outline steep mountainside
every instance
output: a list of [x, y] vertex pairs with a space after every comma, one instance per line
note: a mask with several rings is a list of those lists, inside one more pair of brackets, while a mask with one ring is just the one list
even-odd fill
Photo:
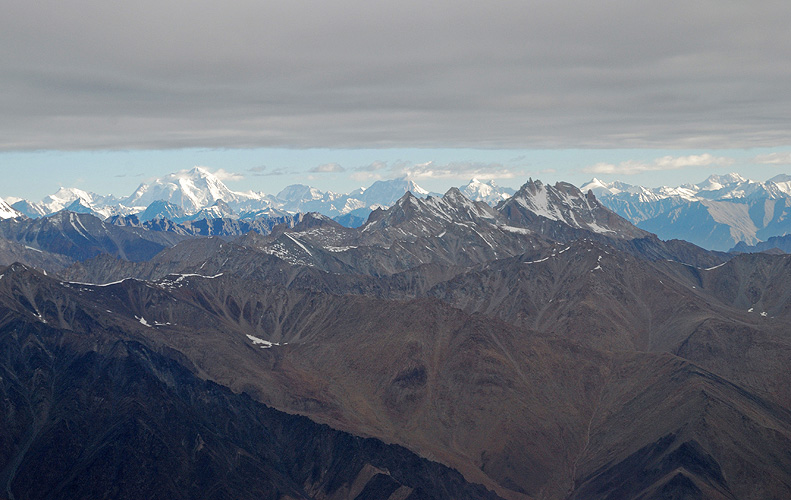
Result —
[[75, 260], [66, 256], [44, 251], [10, 240], [4, 238], [0, 238], [0, 265], [6, 266], [17, 262], [36, 268], [53, 272], [61, 271], [65, 268], [73, 264]]
[[455, 266], [468, 266], [537, 251], [550, 245], [554, 241], [571, 241], [581, 238], [592, 238], [649, 259], [670, 259], [706, 266], [719, 264], [727, 258], [681, 242], [664, 242], [637, 228], [599, 204], [594, 197], [584, 196], [571, 185], [563, 185], [563, 191], [528, 183], [507, 202], [495, 209], [482, 202], [472, 202], [454, 188], [441, 197], [417, 198], [408, 193], [388, 209], [373, 211], [366, 223], [358, 228], [345, 228], [325, 218], [323, 224], [308, 226], [301, 224], [294, 227], [292, 231], [274, 232], [269, 239], [248, 239], [242, 243], [297, 265], [309, 265], [328, 272], [353, 272], [380, 276], [400, 272], [427, 263]]
[[[582, 229], [596, 233], [607, 234], [615, 238], [633, 239], [647, 236], [646, 232], [638, 229], [628, 222], [606, 208], [592, 195], [583, 194], [579, 189], [569, 183], [558, 183], [554, 186], [545, 185], [539, 181], [531, 180], [520, 188], [512, 197], [498, 205], [497, 209], [513, 222], [519, 222], [521, 226], [537, 227], [541, 233], [554, 239], [567, 239], [574, 229]], [[554, 224], [559, 221], [565, 224]]]

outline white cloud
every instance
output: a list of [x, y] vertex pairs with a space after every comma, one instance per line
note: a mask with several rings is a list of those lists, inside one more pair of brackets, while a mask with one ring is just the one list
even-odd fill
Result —
[[229, 172], [223, 169], [219, 169], [211, 173], [221, 181], [236, 181], [244, 179], [244, 176], [241, 174], [233, 172]]
[[415, 163], [398, 160], [393, 162], [375, 161], [367, 165], [357, 167], [350, 177], [357, 181], [369, 181], [390, 178], [405, 177], [416, 180], [439, 179], [447, 179], [468, 180], [474, 177], [481, 180], [498, 179], [508, 179], [528, 176], [525, 170], [511, 168], [499, 163], [465, 162], [454, 162], [441, 164], [433, 161], [429, 161], [421, 163]]
[[716, 157], [710, 154], [706, 153], [705, 154], [684, 156], [677, 157], [669, 156], [660, 157], [649, 163], [633, 160], [629, 160], [616, 164], [606, 163], [602, 162], [583, 168], [582, 172], [598, 174], [607, 174], [632, 175], [652, 171], [657, 171], [676, 170], [691, 167], [720, 166], [726, 166], [734, 163], [733, 158], [723, 157]]
[[791, 165], [791, 152], [773, 152], [775, 153], [764, 154], [756, 156], [753, 160], [754, 163], [774, 165]]
[[384, 178], [381, 174], [369, 171], [358, 171], [351, 174], [350, 177], [352, 179], [359, 182], [380, 180]]
[[343, 172], [346, 170], [340, 164], [336, 163], [325, 163], [327, 164], [322, 164], [315, 167], [309, 170], [309, 172], [316, 173], [330, 173]]
[[418, 164], [402, 165], [393, 173], [397, 175], [404, 175], [414, 179], [455, 179], [468, 180], [472, 178], [477, 178], [481, 180], [498, 179], [508, 179], [518, 177], [522, 177], [526, 175], [524, 171], [506, 167], [500, 163], [460, 162], [441, 164], [431, 161]]
[[393, 168], [393, 166], [384, 161], [375, 161], [370, 164], [358, 167], [355, 170], [359, 172], [372, 172], [384, 170], [388, 168]]

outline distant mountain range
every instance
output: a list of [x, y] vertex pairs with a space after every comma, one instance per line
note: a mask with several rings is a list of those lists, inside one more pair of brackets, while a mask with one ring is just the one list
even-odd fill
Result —
[[[184, 225], [217, 219], [253, 222], [258, 218], [282, 221], [297, 214], [313, 212], [327, 216], [347, 227], [358, 227], [365, 223], [371, 211], [391, 206], [408, 191], [418, 198], [439, 197], [406, 178], [374, 182], [371, 186], [340, 194], [301, 184], [288, 186], [275, 195], [261, 193], [233, 191], [204, 167], [196, 167], [190, 170], [180, 171], [141, 185], [128, 197], [103, 196], [73, 188], [62, 188], [38, 202], [9, 197], [10, 204], [0, 199], [0, 219], [21, 216], [37, 218], [63, 210], [91, 215], [120, 224], [138, 224], [123, 217], [135, 216], [140, 223], [161, 219]], [[764, 182], [745, 179], [737, 174], [711, 176], [701, 183], [670, 187], [649, 188], [616, 181], [609, 183], [594, 179], [580, 187], [583, 193], [591, 191], [602, 204], [638, 227], [665, 240], [680, 239], [713, 250], [749, 251], [750, 247], [791, 233], [791, 175], [778, 175]], [[467, 184], [459, 187], [459, 191], [470, 200], [483, 202], [493, 207], [508, 202], [516, 190], [473, 179]], [[221, 225], [206, 222], [204, 232]], [[543, 202], [539, 194], [535, 199], [536, 211]], [[248, 228], [262, 226], [256, 223], [239, 226]], [[227, 235], [236, 234], [239, 229], [230, 228]], [[184, 228], [185, 233], [195, 232], [195, 228]]]
[[[372, 210], [381, 207], [389, 207], [407, 191], [418, 197], [424, 197], [431, 194], [411, 180], [404, 178], [375, 182], [367, 188], [360, 188], [348, 194], [325, 192], [307, 185], [290, 185], [275, 195], [253, 192], [239, 192], [231, 190], [206, 168], [196, 167], [190, 170], [179, 171], [140, 185], [129, 197], [102, 196], [75, 188], [62, 188], [38, 202], [13, 198], [10, 205], [0, 199], [0, 219], [22, 215], [35, 218], [66, 210], [77, 213], [89, 213], [103, 219], [115, 216], [137, 215], [141, 222], [161, 217], [176, 222], [218, 218], [250, 219], [300, 213], [315, 212], [339, 219], [349, 225], [360, 225]], [[513, 194], [513, 189], [497, 187], [492, 181], [485, 183], [474, 179], [461, 189], [469, 198], [495, 204]]]
[[726, 251], [741, 243], [751, 245], [791, 232], [791, 175], [778, 175], [764, 182], [745, 179], [737, 174], [711, 176], [699, 184], [689, 184], [676, 187], [647, 188], [616, 181], [608, 183], [595, 179], [580, 187], [584, 192], [591, 190], [603, 204], [641, 228], [654, 233], [663, 239], [682, 239], [710, 249]]

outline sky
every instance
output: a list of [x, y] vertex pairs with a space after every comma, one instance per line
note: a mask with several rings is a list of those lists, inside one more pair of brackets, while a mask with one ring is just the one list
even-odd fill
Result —
[[516, 187], [530, 177], [579, 184], [593, 177], [647, 185], [697, 183], [712, 173], [736, 172], [759, 181], [791, 170], [791, 40], [791, 2], [726, 0], [676, 1], [613, 0], [599, 1], [350, 1], [228, 2], [148, 0], [125, 2], [78, 0], [67, 2], [5, 0], [0, 25], [0, 195], [39, 199], [64, 184], [102, 193], [130, 194], [141, 181], [198, 165], [220, 172], [232, 188], [274, 192], [297, 181], [345, 192], [381, 178], [409, 175], [432, 191], [466, 182], [473, 176]]

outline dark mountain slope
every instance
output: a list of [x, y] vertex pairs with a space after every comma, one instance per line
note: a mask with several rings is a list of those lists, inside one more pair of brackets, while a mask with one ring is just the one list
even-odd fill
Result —
[[791, 253], [791, 234], [786, 234], [782, 236], [773, 236], [762, 242], [759, 242], [754, 245], [747, 245], [746, 243], [742, 242], [737, 243], [729, 252], [736, 253], [754, 253], [758, 252], [773, 253]]
[[116, 226], [102, 221], [92, 215], [62, 211], [50, 216], [37, 219], [10, 219], [0, 221], [0, 236], [5, 238], [36, 249], [58, 254], [77, 261], [83, 260], [105, 253], [132, 261], [146, 261], [163, 249], [172, 246], [186, 238], [185, 236], [169, 233], [148, 231], [138, 228]]
[[706, 297], [697, 296], [688, 283], [676, 283], [673, 279], [658, 272], [652, 262], [638, 259], [629, 254], [594, 241], [580, 240], [566, 245], [556, 245], [549, 251], [495, 261], [459, 274], [453, 279], [438, 284], [427, 293], [471, 313], [475, 312], [497, 317], [508, 322], [606, 349], [651, 351], [672, 349], [704, 318], [717, 313]]
[[157, 232], [167, 232], [181, 235], [196, 236], [218, 236], [230, 239], [252, 232], [263, 234], [269, 234], [276, 225], [283, 224], [294, 226], [301, 218], [301, 214], [275, 217], [263, 217], [247, 220], [225, 217], [203, 218], [191, 218], [190, 220], [161, 218], [148, 218], [143, 214], [139, 215], [114, 216], [107, 219], [106, 223], [124, 227], [135, 227]]
[[[148, 279], [160, 279], [170, 273], [195, 273], [213, 276], [217, 274], [268, 284], [335, 294], [357, 294], [383, 298], [406, 299], [428, 296], [436, 297], [470, 313], [486, 314], [515, 325], [601, 349], [673, 352], [783, 404], [791, 404], [791, 381], [782, 366], [791, 356], [791, 346], [788, 337], [791, 291], [787, 288], [788, 260], [769, 256], [741, 257], [723, 266], [703, 269], [666, 261], [646, 261], [596, 242], [582, 241], [470, 268], [423, 265], [397, 274], [381, 277], [323, 272], [311, 266], [293, 266], [280, 258], [231, 243], [216, 242], [211, 250], [195, 242], [185, 242], [160, 254], [149, 263], [133, 264], [110, 261], [107, 266], [119, 273], [99, 276], [110, 282], [128, 274]], [[234, 301], [244, 303], [244, 294], [257, 293], [242, 286]], [[74, 281], [93, 281], [75, 273]]]
[[[669, 355], [648, 358], [642, 355], [621, 354], [616, 357], [612, 374], [601, 390], [598, 408], [590, 422], [590, 436], [584, 452], [577, 461], [577, 480], [572, 498], [715, 498], [740, 499], [783, 498], [789, 494], [791, 473], [775, 469], [773, 464], [791, 459], [789, 410], [768, 402], [715, 375]], [[755, 481], [760, 475], [769, 481], [759, 486]], [[774, 471], [771, 478], [764, 476], [769, 469]]]
[[[339, 432], [297, 416], [281, 413], [211, 382], [201, 380], [181, 364], [185, 357], [174, 351], [155, 352], [126, 335], [94, 325], [90, 332], [65, 330], [21, 316], [6, 314], [0, 325], [0, 393], [3, 403], [3, 432], [0, 438], [0, 484], [7, 498], [265, 498], [319, 499], [390, 498], [421, 499], [498, 498], [479, 486], [467, 484], [457, 472], [420, 458], [403, 448]], [[81, 325], [92, 324], [85, 317]]]
[[482, 313], [510, 323], [604, 350], [670, 352], [675, 353], [772, 400], [791, 408], [791, 379], [782, 367], [791, 357], [791, 290], [788, 279], [791, 274], [791, 257], [755, 255], [739, 257], [719, 267], [701, 269], [673, 262], [647, 262], [594, 242], [581, 241], [553, 249], [551, 254], [540, 254], [502, 260], [462, 272], [453, 278], [438, 284], [427, 293], [471, 313]]
[[18, 262], [41, 269], [45, 269], [54, 272], [60, 271], [72, 264], [74, 260], [63, 255], [51, 253], [30, 247], [18, 242], [4, 238], [0, 238], [0, 265], [5, 266]]

